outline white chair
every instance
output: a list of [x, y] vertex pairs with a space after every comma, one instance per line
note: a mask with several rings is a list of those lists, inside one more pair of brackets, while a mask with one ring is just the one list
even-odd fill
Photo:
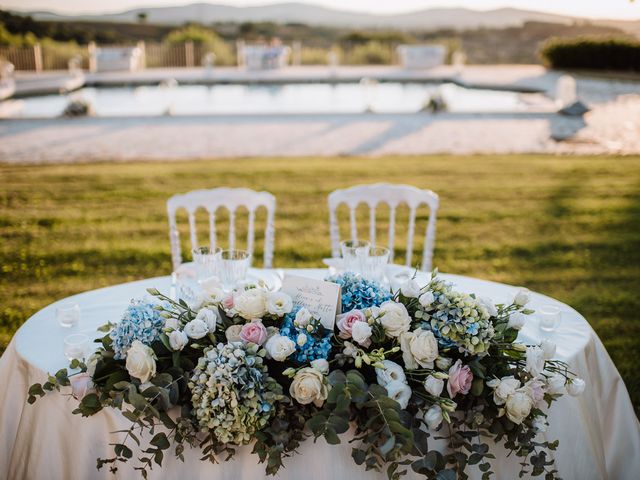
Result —
[[276, 200], [272, 194], [267, 192], [258, 192], [244, 188], [216, 188], [208, 190], [198, 190], [172, 196], [167, 202], [167, 208], [169, 220], [169, 233], [173, 268], [175, 272], [182, 262], [179, 231], [176, 220], [176, 212], [180, 209], [185, 209], [188, 215], [191, 245], [193, 249], [198, 247], [196, 227], [196, 211], [201, 208], [207, 211], [209, 215], [209, 236], [211, 249], [215, 248], [217, 243], [216, 230], [216, 212], [220, 207], [229, 211], [229, 235], [228, 249], [234, 249], [236, 240], [235, 223], [236, 211], [241, 207], [245, 207], [248, 211], [248, 223], [247, 250], [253, 255], [255, 235], [254, 227], [256, 210], [264, 206], [267, 210], [267, 221], [265, 235], [263, 263], [264, 268], [271, 268], [273, 260], [275, 228], [274, 223]]
[[426, 232], [421, 267], [423, 271], [431, 271], [436, 229], [436, 218], [439, 205], [439, 196], [431, 190], [423, 190], [407, 185], [397, 185], [380, 183], [376, 184], [355, 186], [347, 189], [336, 190], [329, 195], [328, 199], [330, 214], [330, 233], [333, 257], [340, 257], [340, 236], [337, 215], [337, 208], [342, 204], [346, 204], [350, 211], [350, 232], [352, 241], [357, 239], [356, 210], [359, 204], [366, 204], [369, 208], [369, 239], [372, 244], [376, 244], [376, 209], [379, 204], [387, 204], [390, 209], [389, 217], [388, 246], [391, 252], [391, 261], [393, 261], [395, 238], [395, 228], [396, 208], [403, 203], [409, 207], [409, 223], [406, 256], [406, 265], [411, 266], [413, 251], [413, 239], [415, 232], [415, 226], [416, 212], [419, 206], [426, 205], [430, 211]]

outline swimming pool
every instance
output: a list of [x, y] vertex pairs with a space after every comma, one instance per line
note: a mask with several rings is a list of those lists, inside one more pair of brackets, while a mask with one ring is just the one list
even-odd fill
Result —
[[97, 88], [88, 87], [66, 94], [50, 95], [10, 100], [0, 103], [0, 117], [49, 118], [60, 116], [71, 99], [84, 99], [91, 104], [96, 115], [105, 117], [126, 116], [194, 115], [356, 113], [369, 111], [377, 113], [413, 113], [421, 111], [432, 95], [438, 94], [445, 100], [449, 112], [459, 113], [494, 112], [523, 112], [542, 108], [551, 101], [541, 94], [522, 93], [507, 91], [467, 88], [451, 83], [440, 84], [359, 82], [361, 83], [312, 83], [269, 85], [262, 84], [256, 85], [223, 84], [215, 85], [173, 85]]

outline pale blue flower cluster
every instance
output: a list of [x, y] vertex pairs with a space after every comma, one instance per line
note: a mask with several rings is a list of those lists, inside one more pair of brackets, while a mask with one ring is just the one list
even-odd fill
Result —
[[391, 298], [390, 292], [386, 290], [378, 283], [373, 281], [369, 281], [351, 272], [329, 277], [326, 280], [340, 285], [342, 292], [342, 313], [348, 312], [355, 309], [362, 310], [374, 306], [379, 306], [383, 303]]
[[[332, 347], [331, 343], [332, 331], [327, 329], [320, 325], [311, 332], [304, 327], [295, 327], [294, 322], [297, 313], [301, 307], [296, 307], [293, 311], [285, 316], [283, 323], [280, 329], [280, 334], [289, 338], [296, 344], [296, 352], [289, 358], [300, 364], [308, 363], [314, 360], [328, 358]], [[305, 342], [301, 345], [299, 341], [300, 334], [306, 337]]]
[[138, 340], [146, 345], [151, 345], [152, 342], [158, 339], [164, 326], [165, 320], [157, 309], [155, 304], [142, 301], [133, 301], [125, 311], [121, 320], [110, 333], [115, 359], [122, 359], [126, 357], [126, 353], [133, 341]]

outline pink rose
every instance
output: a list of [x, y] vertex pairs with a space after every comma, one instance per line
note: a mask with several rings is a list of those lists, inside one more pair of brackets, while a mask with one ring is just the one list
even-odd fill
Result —
[[254, 322], [248, 323], [243, 326], [240, 332], [240, 337], [243, 341], [253, 343], [259, 345], [264, 344], [267, 339], [267, 331], [265, 327], [261, 321], [256, 321]]
[[69, 377], [70, 382], [73, 396], [79, 400], [80, 400], [86, 395], [93, 389], [93, 384], [91, 376], [87, 373], [80, 373]]
[[453, 398], [459, 393], [466, 395], [470, 390], [473, 379], [473, 374], [468, 366], [463, 366], [461, 360], [457, 360], [450, 368], [448, 373], [449, 377], [447, 384], [447, 390], [451, 398]]
[[350, 311], [337, 317], [337, 325], [340, 332], [339, 337], [343, 339], [347, 339], [351, 338], [352, 334], [352, 328], [355, 322], [359, 322], [358, 321], [367, 323], [366, 317], [362, 311], [355, 309]]
[[234, 298], [232, 293], [227, 293], [222, 300], [223, 309], [230, 310], [234, 307]]

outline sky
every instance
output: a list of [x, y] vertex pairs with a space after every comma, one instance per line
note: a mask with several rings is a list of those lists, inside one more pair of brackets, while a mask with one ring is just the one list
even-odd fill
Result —
[[[464, 7], [482, 10], [505, 7], [510, 7], [550, 12], [583, 17], [634, 20], [640, 20], [640, 0], [633, 1], [627, 0], [211, 0], [207, 2], [238, 6], [260, 5], [290, 1], [315, 4], [343, 10], [350, 10], [381, 14], [400, 13], [431, 7]], [[0, 8], [28, 11], [33, 10], [47, 10], [66, 14], [115, 12], [138, 7], [167, 6], [204, 2], [208, 0], [0, 0]]]

